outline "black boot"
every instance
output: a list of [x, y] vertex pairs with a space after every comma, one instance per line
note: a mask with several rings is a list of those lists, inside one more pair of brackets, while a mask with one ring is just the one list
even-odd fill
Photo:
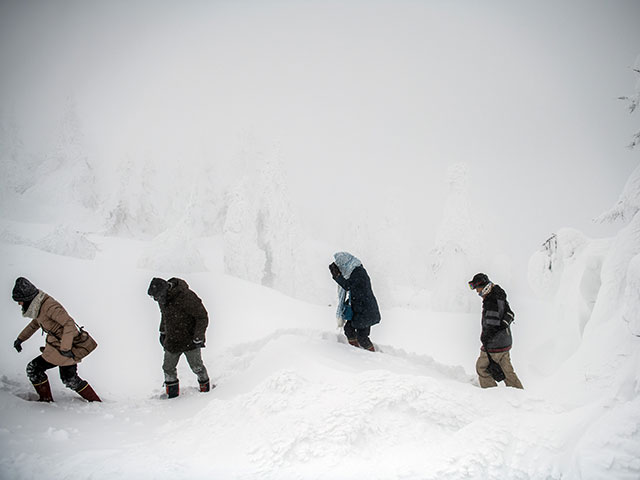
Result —
[[204, 382], [199, 382], [200, 392], [209, 392], [211, 388], [210, 387], [210, 382], [208, 379]]
[[177, 380], [175, 381], [169, 382], [165, 382], [166, 390], [166, 391], [168, 398], [174, 398], [179, 396], [179, 381]]
[[372, 352], [375, 352], [375, 348], [373, 344], [369, 338], [367, 337], [360, 337], [359, 339], [358, 337], [358, 342], [361, 348]]

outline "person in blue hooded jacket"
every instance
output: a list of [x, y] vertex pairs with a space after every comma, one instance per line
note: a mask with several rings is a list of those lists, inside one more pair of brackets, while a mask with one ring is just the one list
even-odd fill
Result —
[[348, 252], [337, 252], [334, 256], [335, 261], [328, 266], [334, 280], [339, 285], [338, 292], [338, 302], [337, 315], [343, 326], [344, 332], [350, 344], [371, 351], [375, 351], [374, 345], [369, 338], [371, 327], [380, 322], [381, 317], [377, 301], [372, 290], [370, 279], [360, 260]]

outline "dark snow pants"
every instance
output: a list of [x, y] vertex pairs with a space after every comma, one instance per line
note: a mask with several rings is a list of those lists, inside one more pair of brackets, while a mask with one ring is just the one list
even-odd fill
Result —
[[165, 350], [164, 355], [163, 369], [166, 383], [174, 382], [178, 380], [177, 367], [181, 355], [184, 354], [191, 369], [198, 379], [199, 383], [205, 383], [209, 380], [208, 373], [202, 359], [201, 352], [201, 348], [197, 348], [184, 352], [173, 353]]
[[[56, 365], [49, 363], [40, 355], [32, 360], [27, 366], [26, 369], [27, 375], [30, 381], [35, 385], [45, 382], [48, 378], [45, 371], [56, 367]], [[86, 382], [77, 375], [77, 364], [66, 366], [60, 366], [59, 369], [60, 378], [65, 386], [75, 391], [85, 386]]]
[[365, 349], [370, 349], [374, 346], [369, 338], [371, 328], [369, 327], [357, 329], [352, 325], [351, 321], [347, 321], [344, 326], [344, 332], [350, 344], [357, 345]]

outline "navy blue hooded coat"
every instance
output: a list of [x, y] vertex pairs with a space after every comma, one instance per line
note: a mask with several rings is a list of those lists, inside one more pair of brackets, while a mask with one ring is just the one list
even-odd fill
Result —
[[361, 329], [370, 327], [380, 322], [381, 317], [377, 301], [373, 293], [369, 276], [363, 266], [357, 266], [352, 272], [348, 279], [341, 274], [333, 279], [350, 294], [350, 301], [353, 312], [353, 316], [351, 323], [355, 329]]

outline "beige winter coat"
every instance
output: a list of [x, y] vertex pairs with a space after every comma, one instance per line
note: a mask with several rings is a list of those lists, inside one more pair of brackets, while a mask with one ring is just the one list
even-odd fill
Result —
[[36, 316], [24, 329], [17, 338], [24, 342], [40, 329], [47, 333], [46, 343], [41, 356], [49, 363], [59, 366], [66, 366], [75, 364], [81, 361], [61, 355], [59, 351], [67, 351], [71, 350], [74, 337], [80, 333], [73, 319], [69, 315], [61, 304], [48, 295], [43, 293], [39, 311]]

